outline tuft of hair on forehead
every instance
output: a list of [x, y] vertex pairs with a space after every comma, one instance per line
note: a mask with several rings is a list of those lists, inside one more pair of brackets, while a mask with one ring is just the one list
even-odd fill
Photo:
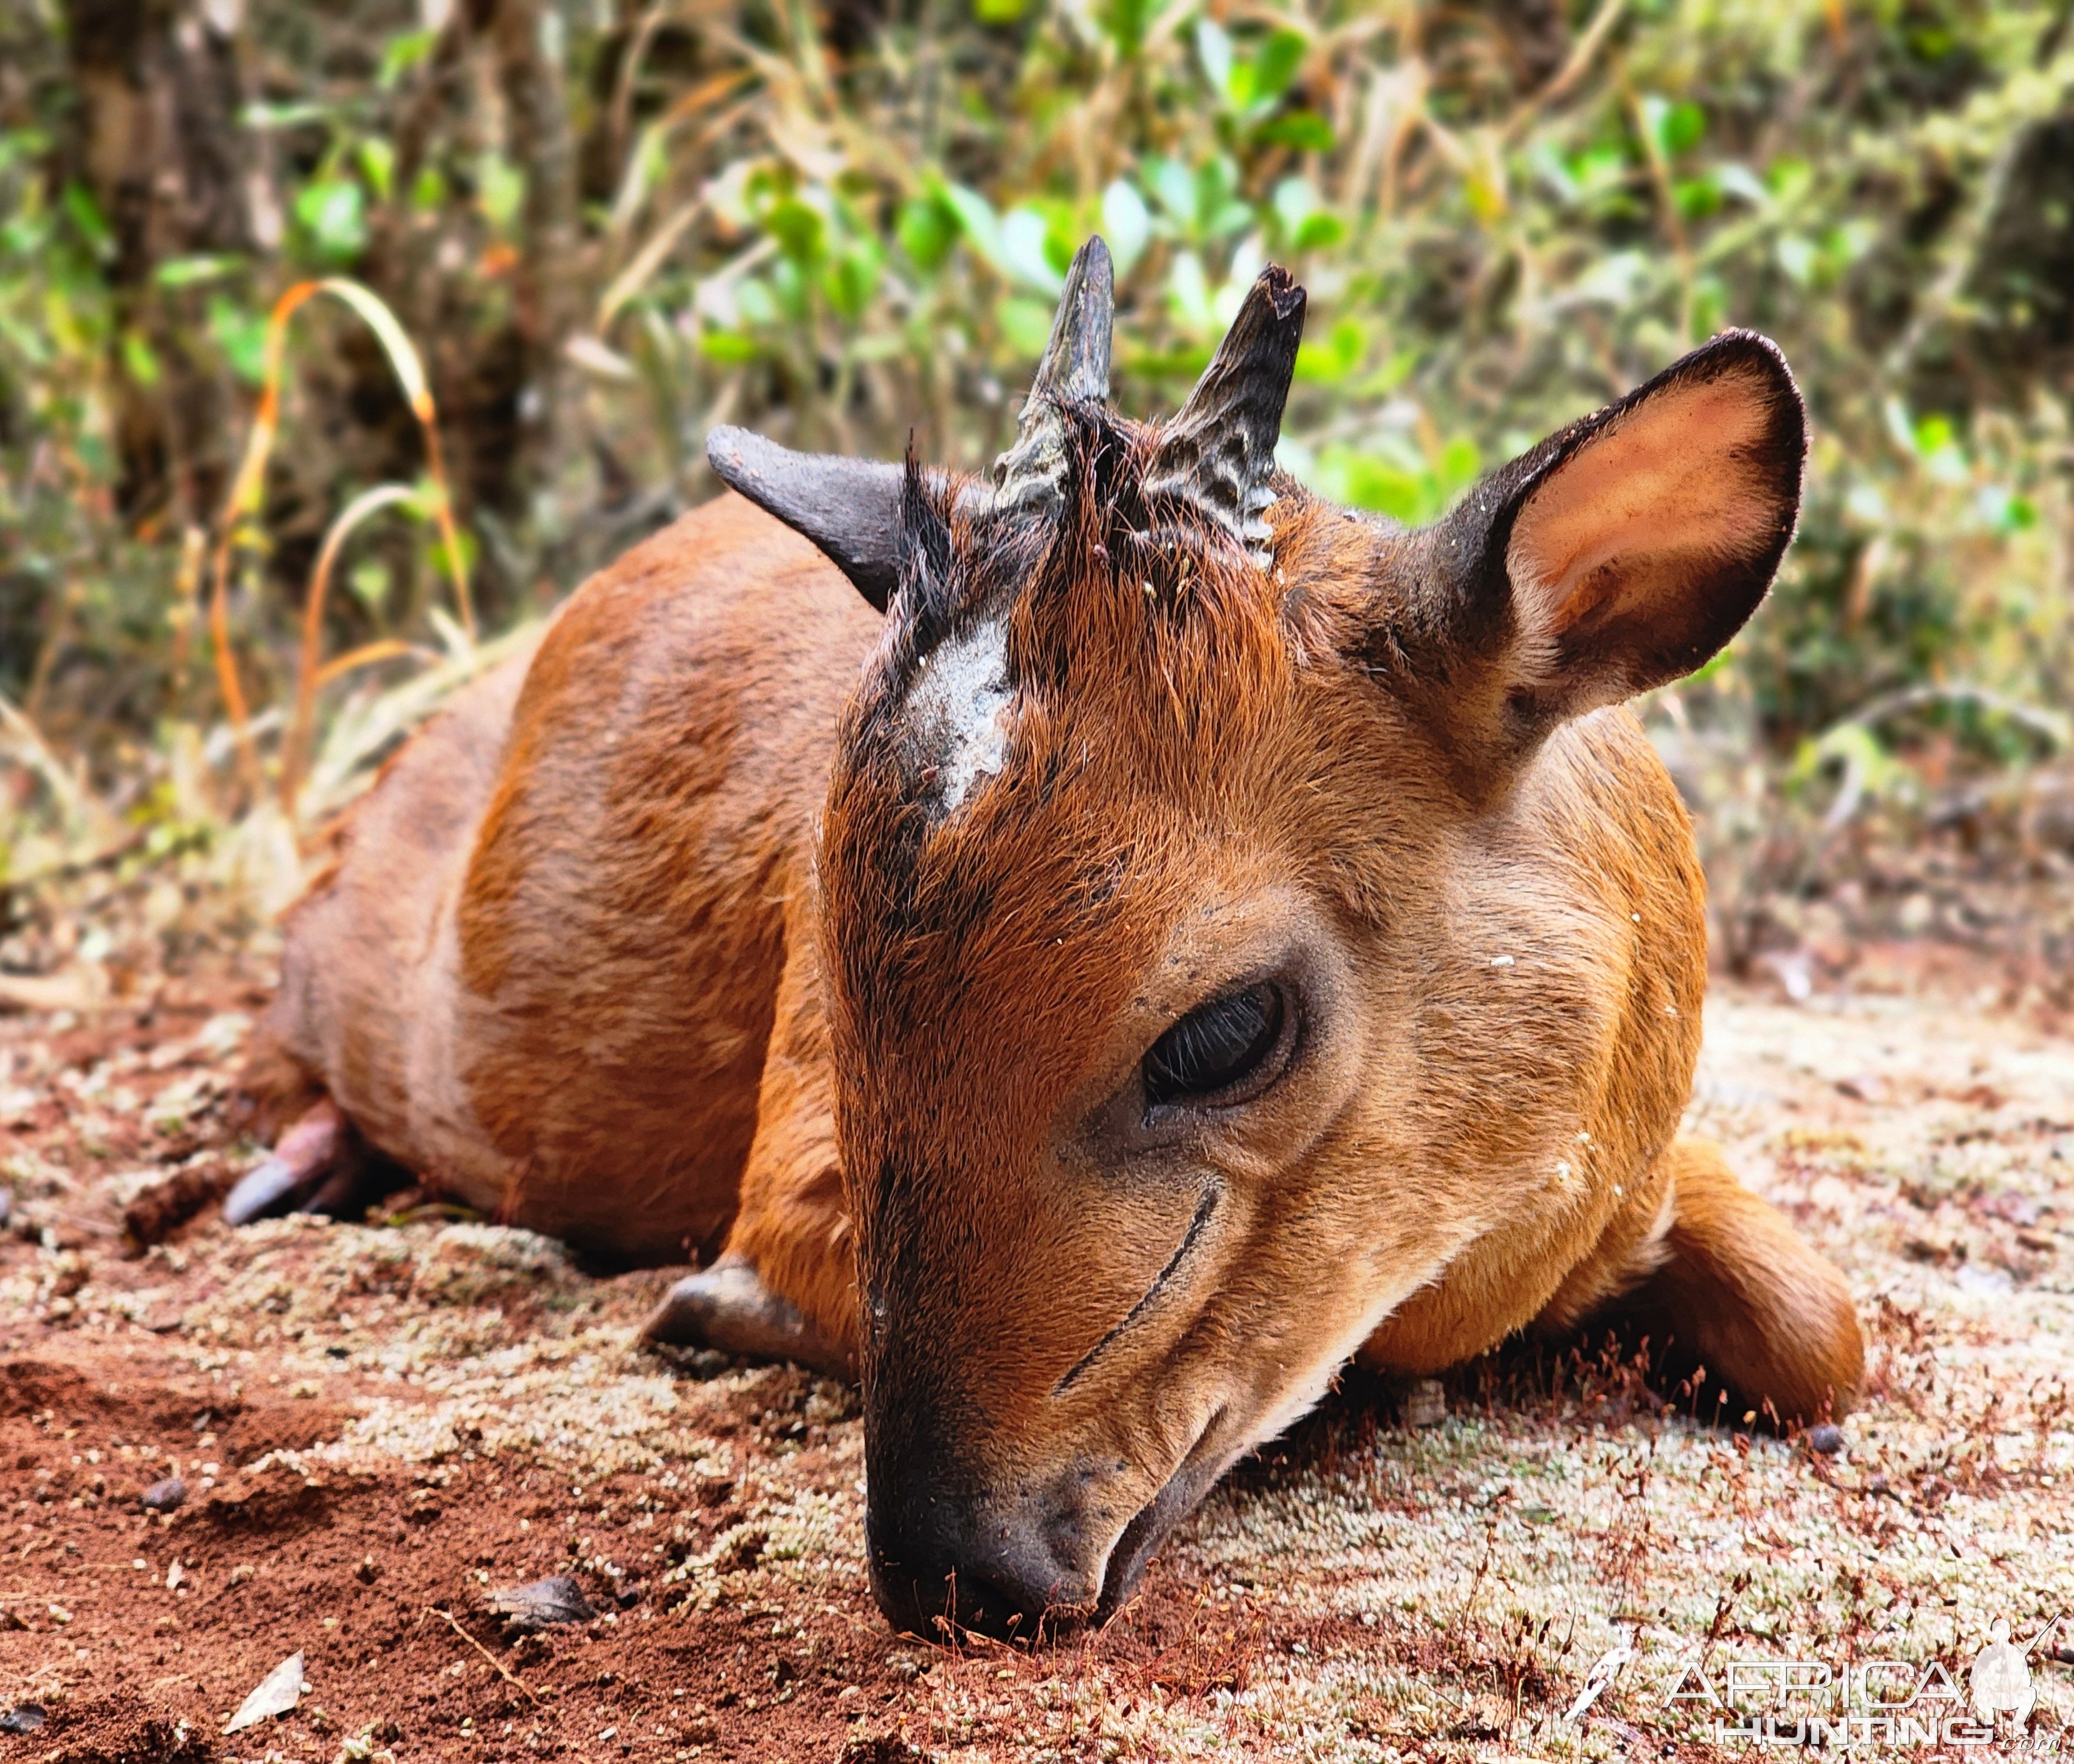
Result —
[[[839, 735], [823, 828], [828, 961], [846, 977], [838, 992], [878, 1013], [944, 1018], [967, 977], [998, 960], [1057, 961], [1060, 943], [1109, 923], [1120, 892], [1171, 886], [1157, 857], [1188, 828], [1218, 826], [1263, 772], [1304, 762], [1275, 733], [1290, 713], [1306, 644], [1300, 613], [1283, 613], [1296, 595], [1254, 560], [1243, 536], [1188, 499], [1146, 490], [1162, 433], [1088, 402], [1059, 401], [1054, 494], [1006, 510], [959, 479], [910, 466], [903, 496], [900, 574], [883, 642]], [[1302, 525], [1313, 504], [1295, 486], [1278, 480], [1277, 532]]]
[[911, 431], [907, 445], [901, 505], [898, 561], [899, 597], [891, 609], [902, 622], [914, 647], [921, 652], [940, 641], [954, 611], [960, 585], [956, 556], [949, 523], [924, 476]]
[[1062, 437], [1056, 494], [1038, 506], [999, 509], [970, 492], [975, 481], [923, 470], [910, 450], [902, 503], [899, 582], [880, 690], [896, 700], [911, 689], [933, 652], [956, 634], [981, 623], [999, 623], [1009, 642], [1005, 668], [1016, 684], [1101, 690], [1131, 656], [1195, 637], [1214, 643], [1220, 623], [1252, 623], [1276, 601], [1274, 587], [1238, 537], [1189, 499], [1150, 487], [1163, 443], [1160, 428], [1123, 419], [1096, 400], [1056, 400]]

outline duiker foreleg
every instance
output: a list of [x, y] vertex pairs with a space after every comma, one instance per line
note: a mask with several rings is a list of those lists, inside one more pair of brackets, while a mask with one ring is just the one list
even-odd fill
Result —
[[1664, 1260], [1617, 1306], [1665, 1320], [1675, 1346], [1697, 1357], [1717, 1390], [1726, 1386], [1776, 1425], [1839, 1417], [1853, 1405], [1863, 1374], [1862, 1339], [1849, 1291], [1838, 1272], [1806, 1245], [1779, 1212], [1740, 1184], [1712, 1142], [1687, 1139], [1675, 1142], [1663, 1158], [1672, 1197], [1669, 1228], [1658, 1246]]
[[737, 1212], [721, 1254], [712, 1266], [678, 1281], [643, 1328], [652, 1339], [757, 1358], [788, 1359], [845, 1377], [853, 1376], [857, 1328], [851, 1237], [842, 1190], [828, 1089], [829, 1052], [811, 929], [795, 910], [790, 929], [795, 932], [779, 991], [772, 1035], [759, 1090], [758, 1130], [743, 1173]]

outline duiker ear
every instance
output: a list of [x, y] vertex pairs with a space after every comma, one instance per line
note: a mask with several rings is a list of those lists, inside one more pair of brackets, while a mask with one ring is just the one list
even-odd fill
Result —
[[1794, 533], [1806, 447], [1805, 406], [1781, 354], [1768, 340], [1745, 331], [1718, 337], [1619, 402], [1560, 432], [1487, 481], [1430, 535], [1442, 574], [1452, 576], [1453, 637], [1497, 665], [1505, 721], [1529, 739], [1559, 719], [1629, 697], [1694, 671], [1723, 647], [1759, 605]]

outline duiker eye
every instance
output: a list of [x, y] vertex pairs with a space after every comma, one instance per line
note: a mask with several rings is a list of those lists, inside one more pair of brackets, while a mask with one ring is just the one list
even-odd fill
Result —
[[1144, 1056], [1142, 1080], [1147, 1108], [1195, 1101], [1237, 1102], [1262, 1086], [1279, 1067], [1287, 1010], [1280, 987], [1265, 982], [1243, 988], [1200, 1006], [1174, 1023]]

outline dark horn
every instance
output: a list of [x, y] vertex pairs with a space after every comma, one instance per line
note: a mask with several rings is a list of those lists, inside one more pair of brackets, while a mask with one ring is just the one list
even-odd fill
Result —
[[1232, 533], [1264, 568], [1271, 562], [1266, 511], [1275, 498], [1268, 481], [1304, 323], [1306, 291], [1280, 266], [1269, 266], [1257, 279], [1230, 329], [1181, 411], [1163, 428], [1146, 480], [1146, 492], [1188, 502]]
[[723, 425], [709, 433], [707, 459], [723, 481], [815, 544], [854, 585], [867, 601], [882, 613], [898, 585], [901, 510], [905, 475], [901, 467], [890, 463], [797, 452], [744, 429]]
[[1056, 492], [1064, 432], [1057, 407], [1063, 402], [1104, 402], [1109, 393], [1114, 300], [1113, 264], [1105, 241], [1094, 235], [1078, 251], [1069, 270], [1049, 341], [1021, 413], [1016, 443], [995, 461], [996, 506], [1014, 507], [1047, 501]]

